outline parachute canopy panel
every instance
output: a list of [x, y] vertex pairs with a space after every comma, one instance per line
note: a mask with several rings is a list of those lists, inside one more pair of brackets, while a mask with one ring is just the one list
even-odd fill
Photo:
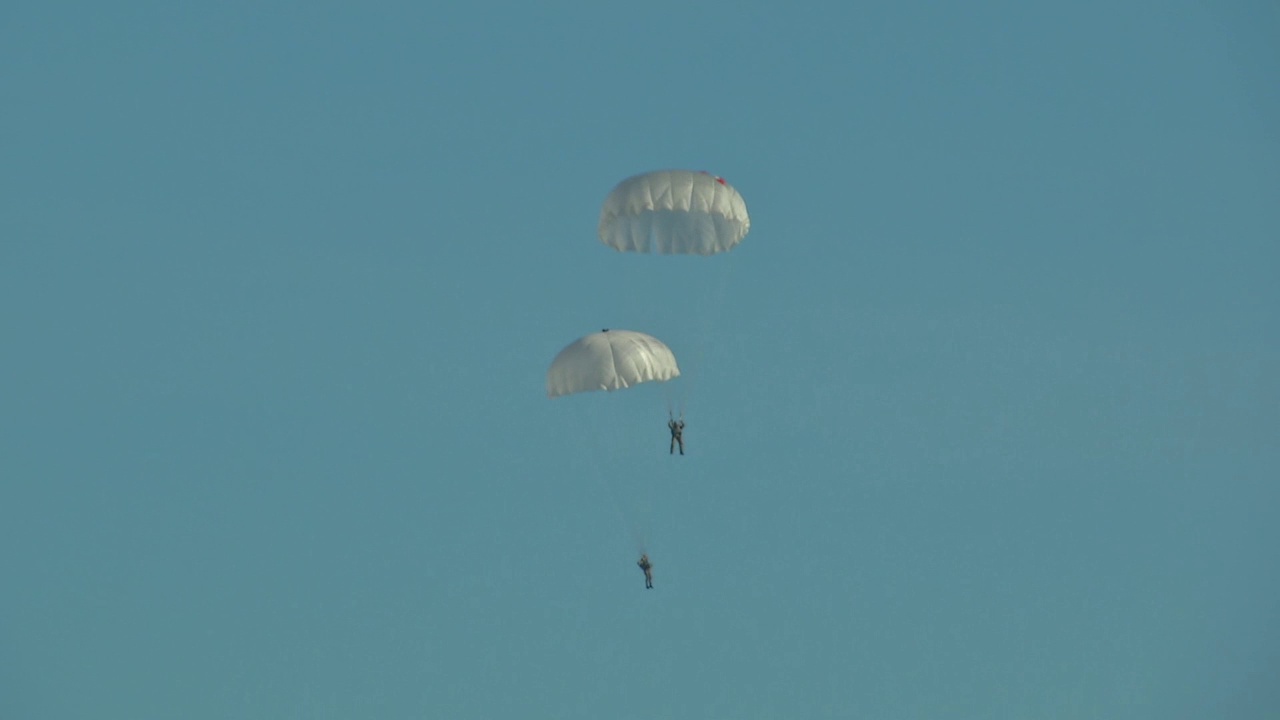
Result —
[[646, 382], [664, 382], [679, 376], [680, 371], [673, 353], [665, 344], [653, 337], [642, 333], [624, 330], [607, 330], [580, 338], [563, 349], [556, 357], [548, 370], [546, 384], [548, 396], [552, 398], [582, 392], [619, 390]]
[[750, 221], [745, 202], [739, 193], [723, 179], [706, 173], [682, 170], [664, 170], [637, 175], [620, 182], [605, 200], [599, 223], [599, 238], [604, 244], [622, 252], [711, 255], [732, 250], [749, 232]]

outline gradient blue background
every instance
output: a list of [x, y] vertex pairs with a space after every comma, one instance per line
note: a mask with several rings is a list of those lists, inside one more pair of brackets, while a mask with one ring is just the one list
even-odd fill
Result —
[[[1280, 11], [1274, 2], [672, 3], [15, 2], [0, 13], [0, 719], [233, 718], [1274, 718], [1280, 716], [1280, 381]], [[669, 166], [723, 174], [748, 200], [754, 229], [725, 264], [664, 264], [613, 253], [594, 240], [600, 202], [628, 174]], [[688, 388], [690, 456], [669, 458], [662, 395], [635, 395], [605, 424], [598, 407], [547, 400], [541, 383], [550, 358], [574, 337], [608, 326], [649, 331], [696, 355], [697, 382]], [[645, 593], [623, 507], [634, 489], [647, 493], [657, 590]]]

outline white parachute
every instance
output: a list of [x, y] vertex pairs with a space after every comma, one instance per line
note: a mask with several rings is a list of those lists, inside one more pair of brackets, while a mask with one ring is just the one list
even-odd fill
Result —
[[706, 173], [681, 170], [664, 170], [637, 175], [620, 182], [604, 201], [598, 231], [601, 242], [621, 252], [710, 255], [729, 251], [741, 241], [749, 231], [750, 221], [745, 202], [739, 193], [721, 178]]
[[653, 337], [642, 333], [624, 330], [606, 330], [578, 339], [566, 347], [556, 356], [547, 373], [546, 386], [548, 396], [552, 398], [582, 392], [619, 390], [646, 382], [664, 382], [680, 376], [680, 371], [673, 353], [665, 344]]

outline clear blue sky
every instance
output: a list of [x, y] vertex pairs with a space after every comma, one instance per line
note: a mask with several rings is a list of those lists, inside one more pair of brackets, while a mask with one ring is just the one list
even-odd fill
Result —
[[[0, 12], [0, 714], [14, 720], [413, 718], [682, 719], [1275, 718], [1280, 711], [1280, 375], [1280, 11], [1274, 2], [936, 2], [885, 3], [270, 3], [53, 2], [12, 4]], [[729, 257], [668, 262], [613, 253], [594, 239], [600, 202], [622, 177], [664, 167], [722, 174], [747, 198], [753, 231]], [[668, 456], [663, 393], [639, 391], [612, 404], [546, 399], [543, 373], [561, 346], [602, 326], [645, 330], [667, 340], [686, 366], [689, 456]], [[629, 525], [643, 516], [658, 587], [645, 592]]]

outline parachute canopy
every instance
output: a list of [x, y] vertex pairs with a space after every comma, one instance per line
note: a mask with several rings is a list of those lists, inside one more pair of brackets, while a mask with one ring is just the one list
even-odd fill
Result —
[[604, 244], [623, 252], [709, 255], [729, 251], [741, 241], [749, 231], [750, 222], [745, 202], [739, 193], [723, 179], [706, 173], [681, 170], [665, 170], [636, 175], [619, 183], [605, 200], [599, 223], [599, 237]]
[[639, 332], [620, 330], [605, 330], [582, 337], [564, 348], [556, 357], [548, 370], [546, 384], [548, 396], [552, 398], [575, 393], [604, 390], [613, 391], [650, 381], [663, 382], [679, 376], [680, 372], [674, 355], [665, 344], [653, 337]]

